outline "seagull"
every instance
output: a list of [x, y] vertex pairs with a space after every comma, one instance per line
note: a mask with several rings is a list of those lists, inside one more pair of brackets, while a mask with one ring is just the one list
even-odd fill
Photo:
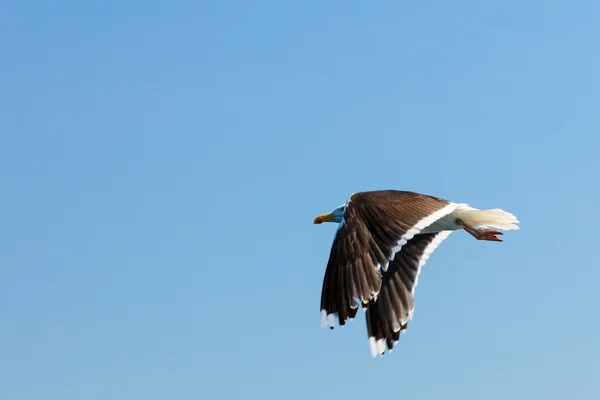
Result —
[[421, 269], [435, 249], [454, 231], [462, 229], [478, 240], [502, 242], [499, 236], [504, 234], [500, 230], [517, 230], [519, 221], [514, 215], [501, 209], [480, 210], [461, 203], [456, 203], [436, 197], [408, 191], [392, 190], [380, 190], [353, 193], [345, 203], [328, 213], [317, 216], [314, 220], [314, 225], [326, 222], [338, 223], [323, 280], [320, 309], [321, 325], [333, 329], [337, 321], [340, 326], [355, 318], [359, 305], [365, 310], [368, 339], [372, 356], [383, 356], [387, 348], [391, 352], [398, 342], [400, 333], [406, 330], [414, 312], [414, 295]]

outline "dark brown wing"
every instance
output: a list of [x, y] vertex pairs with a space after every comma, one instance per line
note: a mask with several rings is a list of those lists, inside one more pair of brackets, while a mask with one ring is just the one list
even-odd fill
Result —
[[414, 294], [421, 268], [425, 264], [429, 257], [442, 241], [447, 238], [452, 231], [443, 231], [441, 232], [415, 235], [412, 239], [408, 241], [390, 264], [388, 270], [382, 273], [382, 283], [380, 292], [376, 299], [371, 300], [366, 311], [366, 320], [370, 346], [372, 355], [383, 354], [387, 346], [390, 351], [399, 339], [400, 332], [406, 329], [408, 322], [414, 313]]
[[356, 313], [359, 301], [365, 306], [378, 294], [381, 286], [381, 269], [386, 270], [389, 263], [397, 252], [415, 235], [435, 221], [453, 211], [457, 205], [445, 200], [412, 192], [398, 191], [375, 191], [352, 194], [348, 202], [343, 217], [333, 242], [324, 278], [321, 300], [321, 321], [333, 328], [336, 316], [340, 325], [344, 325], [347, 318], [353, 318]]

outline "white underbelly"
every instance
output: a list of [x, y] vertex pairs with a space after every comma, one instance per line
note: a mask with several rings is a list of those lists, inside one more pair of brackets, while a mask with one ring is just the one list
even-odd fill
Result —
[[454, 212], [453, 212], [439, 219], [427, 227], [423, 229], [420, 233], [433, 233], [450, 230], [451, 231], [462, 229], [462, 226], [456, 224], [455, 219], [456, 221], [456, 216]]

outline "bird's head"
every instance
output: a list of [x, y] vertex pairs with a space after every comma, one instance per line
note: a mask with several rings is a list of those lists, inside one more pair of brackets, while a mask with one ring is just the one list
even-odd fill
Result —
[[345, 203], [337, 208], [328, 213], [317, 216], [314, 220], [314, 224], [320, 224], [324, 222], [335, 222], [339, 223], [343, 220], [343, 215], [346, 205]]

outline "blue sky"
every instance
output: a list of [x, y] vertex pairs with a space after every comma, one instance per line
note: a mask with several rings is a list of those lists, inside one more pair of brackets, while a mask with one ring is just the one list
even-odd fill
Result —
[[[2, 188], [0, 247], [0, 398], [8, 400], [125, 399], [362, 399], [366, 398], [473, 399], [595, 399], [600, 396], [599, 293], [600, 272], [595, 252], [599, 203], [600, 3], [592, 1], [406, 2], [171, 1], [135, 1], [91, 3], [74, 2], [4, 2], [0, 7], [0, 184]], [[479, 242], [458, 231], [440, 246], [423, 269], [416, 295], [416, 313], [398, 348], [388, 357], [371, 359], [362, 312], [353, 324], [332, 332], [319, 326], [319, 303], [322, 280], [335, 225], [312, 225], [313, 217], [343, 203], [352, 192], [377, 189], [414, 190], [483, 208], [503, 208], [518, 215], [523, 229], [507, 233], [503, 244]]]

